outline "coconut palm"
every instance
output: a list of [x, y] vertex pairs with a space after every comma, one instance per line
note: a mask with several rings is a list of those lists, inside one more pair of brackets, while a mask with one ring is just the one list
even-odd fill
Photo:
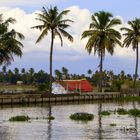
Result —
[[91, 54], [91, 53], [94, 48], [94, 55], [97, 53], [100, 59], [100, 65], [99, 63], [100, 71], [100, 75], [99, 86], [98, 91], [102, 92], [102, 76], [103, 66], [103, 62], [105, 55], [105, 50], [107, 50], [112, 56], [114, 52], [114, 48], [116, 44], [121, 45], [121, 43], [119, 40], [121, 39], [121, 35], [118, 31], [113, 28], [114, 27], [117, 25], [121, 24], [121, 23], [120, 19], [114, 18], [113, 19], [113, 15], [111, 13], [103, 11], [100, 11], [91, 16], [92, 22], [89, 27], [89, 30], [84, 31], [82, 35], [82, 39], [84, 38], [88, 38], [88, 41], [85, 47], [89, 54]]
[[23, 34], [20, 33], [15, 31], [14, 29], [10, 30], [9, 31], [9, 26], [10, 24], [14, 24], [16, 21], [16, 20], [12, 18], [8, 18], [8, 19], [4, 21], [2, 16], [4, 15], [0, 14], [0, 64], [10, 64], [12, 60], [13, 62], [14, 60], [13, 55], [15, 55], [21, 57], [22, 55], [22, 50], [23, 44], [17, 40], [17, 38], [21, 40], [25, 38], [24, 37]]
[[65, 30], [70, 26], [68, 23], [73, 21], [69, 19], [64, 19], [64, 16], [68, 14], [69, 12], [69, 10], [65, 10], [59, 13], [59, 12], [56, 6], [55, 7], [51, 7], [46, 9], [47, 8], [43, 7], [42, 13], [38, 13], [37, 16], [39, 17], [35, 18], [41, 22], [39, 25], [32, 27], [33, 28], [39, 29], [41, 32], [41, 33], [36, 42], [37, 43], [41, 41], [44, 37], [48, 35], [48, 32], [52, 33], [51, 34], [51, 39], [50, 56], [50, 83], [49, 88], [50, 94], [52, 91], [52, 60], [53, 50], [54, 40], [56, 36], [59, 37], [59, 38], [61, 42], [61, 47], [63, 44], [63, 40], [62, 36], [66, 37], [67, 38], [72, 42], [73, 41], [73, 37]]
[[125, 38], [123, 42], [123, 46], [128, 47], [131, 45], [132, 45], [133, 50], [136, 51], [136, 62], [135, 71], [134, 82], [133, 86], [135, 89], [136, 85], [136, 80], [138, 76], [138, 60], [139, 56], [138, 51], [139, 51], [138, 49], [138, 45], [140, 41], [140, 18], [134, 18], [136, 19], [132, 21], [128, 21], [128, 25], [130, 25], [130, 28], [126, 28], [126, 27], [120, 29], [123, 30], [127, 33], [124, 33]]

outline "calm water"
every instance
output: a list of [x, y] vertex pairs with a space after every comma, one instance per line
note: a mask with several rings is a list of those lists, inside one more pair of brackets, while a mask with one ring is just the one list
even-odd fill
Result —
[[[113, 110], [119, 107], [123, 107], [129, 109], [133, 108], [133, 103], [127, 103], [123, 104], [119, 103], [88, 103], [90, 104], [58, 105], [53, 105], [49, 108], [47, 105], [30, 107], [6, 107], [0, 108], [0, 140], [108, 140], [106, 139], [115, 140], [140, 140], [140, 118], [129, 117], [128, 115], [120, 116], [116, 114], [113, 114], [109, 116], [100, 117], [98, 114], [101, 110]], [[94, 120], [87, 123], [77, 122], [73, 121], [69, 119], [69, 115], [76, 112], [86, 112], [94, 114], [95, 116]], [[7, 121], [11, 117], [17, 115], [27, 115], [32, 118], [30, 122], [24, 122], [20, 123], [14, 122], [15, 123]], [[47, 116], [51, 107], [52, 116], [54, 116], [56, 120], [49, 121], [43, 118]], [[125, 131], [124, 128], [136, 128], [137, 131]], [[140, 104], [136, 102], [136, 107], [140, 109]], [[110, 126], [111, 123], [115, 123], [117, 126]]]

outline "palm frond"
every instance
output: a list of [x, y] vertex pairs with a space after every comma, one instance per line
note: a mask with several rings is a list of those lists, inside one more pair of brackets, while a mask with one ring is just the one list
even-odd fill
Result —
[[48, 30], [49, 29], [45, 28], [40, 35], [37, 40], [36, 43], [39, 43], [46, 35], [47, 37], [48, 31]]
[[69, 33], [64, 30], [60, 28], [59, 29], [59, 30], [64, 37], [68, 38], [68, 41], [69, 39], [72, 43], [73, 42], [73, 38]]

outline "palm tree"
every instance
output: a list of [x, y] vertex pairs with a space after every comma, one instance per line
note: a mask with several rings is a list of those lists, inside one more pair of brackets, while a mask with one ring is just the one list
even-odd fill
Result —
[[17, 40], [17, 38], [21, 40], [25, 38], [24, 37], [22, 33], [17, 32], [13, 29], [9, 31], [9, 26], [10, 24], [14, 24], [16, 21], [16, 20], [12, 18], [8, 18], [8, 19], [4, 21], [2, 16], [4, 15], [0, 14], [0, 64], [10, 64], [12, 60], [13, 62], [14, 60], [13, 55], [19, 56], [20, 57], [22, 56], [22, 52], [21, 48], [23, 47], [23, 44]]
[[64, 67], [62, 67], [62, 70], [63, 78], [66, 79], [68, 78], [68, 69]]
[[87, 72], [90, 78], [92, 75], [92, 70], [90, 68]]
[[40, 24], [36, 26], [32, 27], [33, 28], [40, 29], [38, 30], [42, 31], [40, 36], [38, 38], [36, 42], [37, 43], [41, 41], [44, 37], [48, 35], [48, 32], [52, 33], [51, 34], [51, 39], [50, 56], [50, 80], [49, 91], [51, 94], [52, 90], [52, 60], [53, 50], [54, 40], [56, 36], [59, 37], [59, 38], [61, 42], [61, 46], [63, 45], [63, 41], [62, 36], [66, 37], [67, 38], [72, 42], [73, 40], [73, 38], [65, 29], [69, 27], [70, 25], [69, 26], [68, 22], [73, 22], [72, 20], [68, 19], [63, 19], [64, 16], [68, 14], [69, 10], [65, 10], [59, 13], [57, 7], [55, 6], [56, 7], [52, 7], [45, 9], [47, 8], [43, 7], [42, 13], [38, 13], [37, 16], [39, 17], [35, 18], [40, 21], [43, 24]]
[[62, 80], [62, 73], [58, 70], [56, 68], [55, 73], [55, 75], [57, 80]]
[[84, 31], [82, 35], [82, 39], [84, 38], [88, 38], [88, 43], [87, 41], [86, 47], [85, 47], [89, 54], [91, 54], [93, 47], [94, 49], [94, 55], [97, 53], [100, 59], [100, 65], [99, 63], [100, 71], [100, 75], [99, 86], [98, 91], [102, 92], [102, 76], [103, 66], [103, 62], [105, 55], [105, 50], [107, 50], [113, 56], [114, 48], [116, 44], [121, 45], [121, 43], [119, 40], [121, 39], [121, 35], [118, 31], [113, 28], [114, 27], [117, 25], [121, 24], [121, 23], [120, 19], [114, 18], [113, 19], [113, 15], [111, 13], [103, 11], [100, 11], [91, 16], [92, 22], [89, 27], [89, 30]]
[[120, 29], [126, 31], [126, 33], [124, 33], [125, 38], [123, 42], [123, 46], [128, 47], [131, 45], [132, 45], [133, 50], [136, 51], [136, 60], [135, 73], [133, 87], [136, 88], [136, 80], [138, 76], [138, 61], [139, 55], [138, 50], [139, 52], [138, 47], [138, 45], [140, 41], [140, 18], [134, 18], [136, 19], [132, 21], [128, 21], [128, 25], [130, 25], [130, 28], [126, 28], [126, 27]]

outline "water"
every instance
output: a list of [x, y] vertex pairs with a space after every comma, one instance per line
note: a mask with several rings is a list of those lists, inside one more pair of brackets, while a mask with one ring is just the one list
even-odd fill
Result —
[[[101, 103], [77, 104], [71, 105], [73, 104], [63, 105], [53, 105], [50, 107], [47, 105], [43, 105], [23, 107], [6, 107], [0, 108], [0, 140], [109, 140], [140, 140], [140, 118], [131, 117], [127, 115], [120, 116], [112, 113], [112, 115], [102, 117], [98, 115], [98, 112], [105, 110], [114, 110], [120, 107], [124, 108], [129, 109], [133, 108], [133, 104], [131, 103]], [[94, 120], [87, 123], [73, 121], [69, 119], [69, 115], [76, 112], [86, 112], [94, 114], [95, 116]], [[7, 120], [11, 117], [18, 115], [27, 115], [32, 119], [28, 122], [10, 122]], [[52, 114], [55, 118], [55, 120], [49, 121], [44, 119], [50, 111], [50, 109]], [[125, 131], [125, 128], [130, 128], [138, 130], [136, 131]], [[140, 109], [140, 104], [136, 102], [136, 107]], [[113, 122], [117, 126], [110, 126]]]

